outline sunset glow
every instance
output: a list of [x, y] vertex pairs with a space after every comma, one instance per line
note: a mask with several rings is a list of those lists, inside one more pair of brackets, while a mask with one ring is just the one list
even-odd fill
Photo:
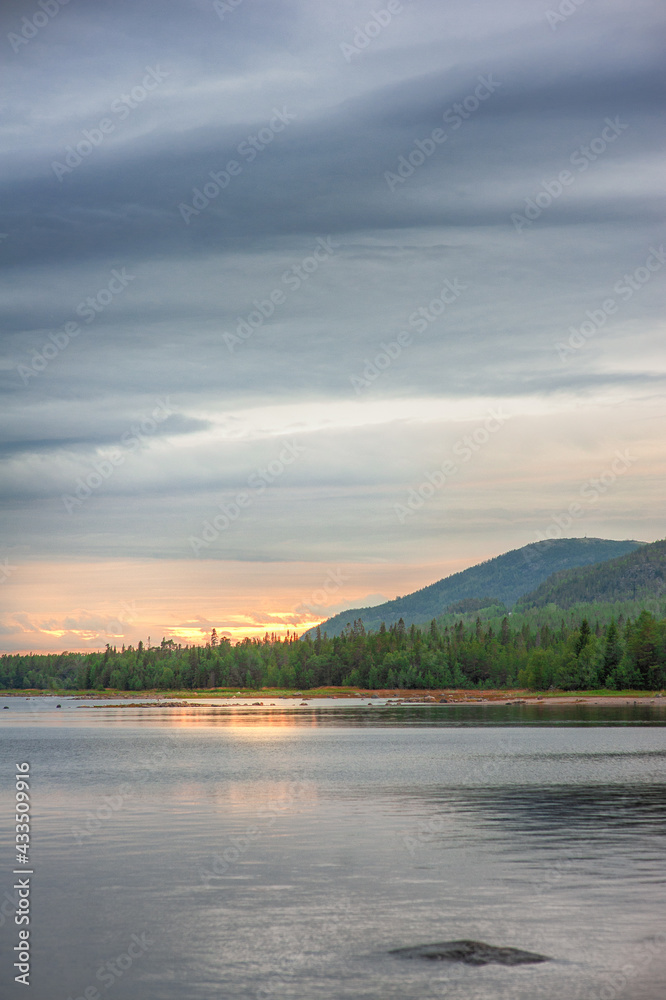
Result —
[[30, 39], [17, 35], [13, 3], [4, 6], [7, 94], [16, 102], [1, 121], [5, 215], [0, 223], [3, 418], [0, 649], [80, 650], [149, 642], [205, 643], [213, 627], [231, 640], [301, 632], [339, 612], [378, 604], [552, 534], [652, 541], [664, 536], [664, 340], [663, 155], [659, 142], [662, 9], [657, 5], [583, 5], [552, 21], [532, 4], [409, 4], [357, 47], [342, 43], [359, 31], [359, 4], [232, 4], [222, 20], [209, 0], [171, 5], [153, 21], [149, 6], [63, 4], [63, 11]]

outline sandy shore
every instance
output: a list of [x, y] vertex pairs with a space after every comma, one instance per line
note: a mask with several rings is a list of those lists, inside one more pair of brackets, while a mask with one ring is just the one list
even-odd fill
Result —
[[267, 690], [256, 692], [187, 692], [183, 691], [165, 692], [62, 692], [16, 691], [0, 693], [2, 697], [45, 698], [60, 698], [73, 697], [78, 701], [123, 700], [132, 708], [139, 703], [154, 705], [183, 706], [207, 700], [225, 702], [224, 708], [252, 701], [254, 705], [268, 707], [269, 701], [275, 704], [290, 700], [305, 705], [314, 700], [346, 702], [350, 700], [367, 702], [380, 700], [394, 706], [415, 704], [488, 705], [564, 705], [581, 704], [593, 706], [628, 706], [639, 704], [666, 706], [666, 697], [663, 692], [631, 692], [627, 694], [592, 695], [570, 692], [539, 694], [516, 689], [483, 691], [458, 689], [454, 690], [366, 690], [358, 688], [354, 691], [329, 689], [280, 694]]
[[484, 704], [566, 705], [583, 704], [594, 706], [624, 706], [636, 704], [645, 704], [666, 705], [666, 697], [650, 692], [627, 695], [582, 695], [571, 693], [540, 695], [514, 691], [504, 692], [497, 691], [480, 693], [475, 691], [464, 691], [446, 692], [430, 692], [424, 696], [422, 692], [403, 692], [397, 695], [380, 693], [379, 697], [386, 697], [394, 703], [440, 703], [477, 705]]

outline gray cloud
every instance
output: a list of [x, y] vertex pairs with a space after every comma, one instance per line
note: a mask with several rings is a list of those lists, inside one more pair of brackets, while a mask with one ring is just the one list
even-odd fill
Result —
[[[0, 458], [5, 486], [5, 536], [31, 557], [193, 557], [187, 539], [292, 438], [306, 443], [306, 454], [199, 558], [261, 560], [353, 558], [417, 561], [458, 532], [498, 539], [513, 524], [538, 525], [618, 447], [630, 445], [652, 456], [659, 441], [651, 402], [663, 392], [663, 269], [643, 273], [651, 248], [660, 248], [661, 150], [658, 127], [663, 89], [663, 8], [657, 2], [586, 4], [554, 31], [545, 18], [549, 5], [412, 3], [373, 42], [346, 61], [341, 49], [373, 13], [350, 1], [327, 7], [298, 1], [248, 0], [222, 21], [208, 0], [161, 6], [130, 1], [66, 6], [14, 52], [9, 36], [39, 8], [23, 1], [3, 7], [0, 40], [6, 49], [0, 231], [3, 422]], [[392, 507], [496, 401], [524, 402], [513, 427], [540, 420], [541, 438], [525, 459], [526, 429], [498, 438], [473, 475], [399, 532]], [[659, 513], [638, 487], [608, 503], [609, 533], [644, 519], [657, 526]], [[123, 461], [73, 514], [61, 502], [117, 446]], [[121, 440], [166, 395], [173, 401], [171, 414], [130, 449]], [[558, 351], [611, 297], [617, 308], [564, 359]], [[223, 191], [205, 187], [232, 160], [239, 164]], [[534, 457], [552, 450], [557, 457], [530, 483]], [[524, 214], [530, 198], [538, 209], [519, 232], [510, 215]], [[610, 441], [602, 431], [610, 408], [619, 412]], [[580, 464], [579, 440], [589, 433], [591, 454]], [[436, 314], [450, 284], [463, 289]], [[572, 180], [555, 194], [563, 170]]]

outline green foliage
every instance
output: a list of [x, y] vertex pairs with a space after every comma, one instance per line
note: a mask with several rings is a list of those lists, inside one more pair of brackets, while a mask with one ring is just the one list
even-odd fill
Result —
[[[564, 538], [534, 543], [509, 552], [438, 581], [413, 593], [375, 607], [350, 610], [334, 616], [320, 627], [331, 635], [340, 635], [354, 618], [362, 620], [366, 629], [378, 630], [382, 622], [393, 623], [402, 617], [407, 624], [424, 624], [445, 613], [456, 614], [479, 611], [495, 604], [500, 613], [536, 588], [554, 573], [605, 562], [642, 548], [640, 542], [582, 538]], [[314, 639], [315, 630], [310, 633]]]
[[460, 687], [495, 688], [519, 686], [535, 690], [562, 689], [575, 690], [631, 688], [637, 690], [656, 690], [666, 685], [666, 620], [645, 609], [625, 619], [614, 606], [587, 606], [579, 618], [568, 612], [566, 620], [558, 609], [537, 609], [523, 615], [505, 615], [484, 619], [481, 614], [433, 621], [422, 629], [405, 626], [404, 620], [370, 633], [359, 618], [341, 636], [328, 636], [324, 631], [300, 641], [295, 634], [282, 639], [266, 635], [263, 640], [246, 639], [233, 647], [226, 638], [204, 647], [176, 645], [173, 641], [163, 641], [160, 646], [117, 649], [107, 646], [105, 651], [87, 654], [29, 655], [14, 654], [0, 657], [0, 687], [11, 689], [35, 687], [56, 689], [199, 690], [218, 686], [256, 689], [269, 686], [306, 689], [346, 685], [366, 688], [419, 689]]
[[622, 658], [622, 647], [619, 632], [614, 618], [613, 617], [606, 631], [604, 651], [599, 673], [600, 673], [600, 681], [610, 687], [612, 687], [616, 674], [617, 670]]
[[584, 618], [581, 623], [577, 638], [576, 638], [574, 647], [575, 651], [575, 655], [577, 659], [579, 658], [581, 653], [585, 647], [590, 641], [591, 634], [589, 624], [586, 618]]
[[639, 547], [629, 554], [594, 565], [565, 570], [554, 574], [518, 602], [521, 607], [542, 607], [552, 603], [561, 608], [569, 608], [578, 603], [632, 601], [663, 595], [666, 591], [666, 539]]

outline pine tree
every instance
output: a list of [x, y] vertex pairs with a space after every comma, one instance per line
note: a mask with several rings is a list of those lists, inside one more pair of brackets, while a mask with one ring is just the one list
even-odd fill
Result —
[[581, 623], [579, 634], [576, 640], [574, 648], [575, 656], [578, 658], [584, 648], [590, 640], [591, 636], [591, 630], [588, 621], [585, 617]]
[[618, 629], [614, 617], [608, 626], [602, 664], [602, 675], [601, 679], [604, 683], [618, 666], [622, 657], [622, 651]]

